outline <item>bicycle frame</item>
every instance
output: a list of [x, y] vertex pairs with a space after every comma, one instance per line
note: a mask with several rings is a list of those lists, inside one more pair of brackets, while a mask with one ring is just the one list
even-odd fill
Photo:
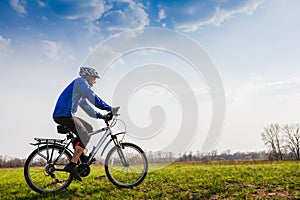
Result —
[[[117, 139], [117, 135], [124, 134], [126, 134], [126, 132], [120, 132], [113, 135], [110, 127], [108, 123], [106, 123], [107, 126], [103, 128], [94, 131], [90, 133], [89, 132], [90, 136], [92, 136], [104, 131], [105, 131], [96, 146], [94, 146], [89, 156], [87, 163], [89, 166], [91, 163], [91, 161], [105, 142], [110, 135], [111, 137], [111, 138], [106, 144], [103, 149], [101, 153], [101, 157], [102, 156], [109, 144], [113, 141], [115, 145], [120, 147], [120, 143]], [[62, 154], [65, 150], [72, 154], [74, 153], [68, 148], [72, 142], [72, 138], [71, 138], [67, 135], [67, 139], [55, 139], [37, 138], [33, 138], [38, 142], [36, 143], [29, 143], [34, 146], [39, 145], [37, 146], [44, 144], [48, 146], [49, 145], [61, 145], [62, 149]], [[51, 159], [52, 161], [52, 155], [51, 157], [50, 161]], [[59, 159], [60, 155], [59, 157], [56, 159]]]
[[124, 134], [126, 134], [126, 132], [120, 132], [116, 134], [112, 135], [112, 132], [110, 127], [108, 125], [107, 127], [99, 129], [99, 130], [94, 131], [90, 133], [90, 136], [95, 135], [101, 132], [106, 131], [100, 139], [96, 146], [94, 146], [92, 152], [90, 154], [89, 159], [87, 163], [88, 164], [90, 164], [92, 159], [97, 153], [108, 137], [111, 136], [111, 140], [107, 142], [101, 153], [101, 157], [102, 156], [109, 144], [113, 141], [116, 146], [120, 146], [120, 143], [117, 139], [117, 135]]
[[[111, 136], [111, 131], [110, 127], [104, 127], [106, 128], [102, 128], [91, 133], [90, 132], [90, 136], [95, 135], [101, 132], [105, 131], [105, 132], [101, 138], [100, 139], [96, 146], [94, 146], [91, 152], [91, 156], [90, 154], [89, 159], [87, 163], [87, 164], [91, 164], [90, 163], [92, 159], [96, 154], [99, 150], [108, 137], [110, 134]], [[102, 155], [104, 151], [108, 145], [106, 145], [101, 154]], [[109, 141], [108, 143], [110, 143]]]

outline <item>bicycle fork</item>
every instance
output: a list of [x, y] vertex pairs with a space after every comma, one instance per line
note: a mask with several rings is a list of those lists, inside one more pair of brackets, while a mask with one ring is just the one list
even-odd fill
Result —
[[116, 135], [112, 135], [112, 139], [114, 143], [117, 148], [117, 152], [124, 167], [129, 167], [129, 165], [126, 159], [123, 150], [122, 152], [123, 146], [117, 139], [117, 136]]

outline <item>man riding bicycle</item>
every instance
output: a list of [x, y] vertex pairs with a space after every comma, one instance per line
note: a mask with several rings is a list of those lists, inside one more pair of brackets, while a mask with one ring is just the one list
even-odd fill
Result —
[[96, 83], [96, 79], [100, 77], [94, 68], [86, 67], [81, 67], [79, 73], [80, 77], [77, 78], [70, 83], [63, 91], [59, 97], [56, 104], [53, 115], [53, 118], [55, 122], [63, 126], [64, 126], [77, 135], [74, 144], [74, 154], [69, 164], [66, 165], [64, 169], [73, 175], [73, 177], [80, 181], [82, 180], [79, 173], [76, 168], [79, 158], [82, 160], [86, 160], [87, 155], [86, 157], [83, 153], [85, 148], [88, 143], [90, 138], [89, 133], [93, 131], [93, 127], [89, 123], [84, 120], [80, 118], [75, 116], [75, 114], [79, 105], [90, 117], [97, 118], [101, 118], [106, 117], [92, 108], [89, 103], [102, 110], [111, 111], [113, 115], [117, 114], [119, 107], [112, 107], [107, 104], [99, 97], [92, 91], [91, 87]]

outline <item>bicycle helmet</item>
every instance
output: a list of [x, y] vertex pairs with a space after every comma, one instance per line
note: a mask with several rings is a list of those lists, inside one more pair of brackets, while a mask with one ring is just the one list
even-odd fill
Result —
[[100, 78], [100, 76], [99, 76], [97, 71], [93, 68], [89, 67], [80, 67], [79, 75], [82, 77], [84, 77], [88, 75], [96, 78]]

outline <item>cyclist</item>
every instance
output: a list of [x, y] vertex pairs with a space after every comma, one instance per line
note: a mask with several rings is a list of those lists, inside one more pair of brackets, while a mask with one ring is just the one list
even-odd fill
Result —
[[66, 127], [70, 130], [77, 135], [74, 144], [74, 154], [69, 164], [66, 165], [64, 169], [68, 172], [72, 174], [74, 178], [80, 181], [82, 180], [79, 173], [76, 168], [79, 158], [87, 160], [87, 157], [83, 153], [86, 146], [90, 139], [89, 132], [92, 132], [93, 128], [89, 123], [80, 118], [75, 116], [78, 106], [79, 106], [90, 116], [94, 118], [101, 118], [106, 117], [92, 108], [93, 107], [87, 102], [89, 102], [96, 107], [102, 110], [111, 111], [113, 115], [117, 114], [119, 107], [112, 107], [107, 104], [99, 97], [92, 91], [91, 87], [96, 83], [96, 79], [100, 77], [96, 71], [96, 70], [90, 67], [80, 67], [79, 77], [72, 81], [63, 91], [59, 97], [56, 104], [53, 114], [53, 118], [55, 122]]

